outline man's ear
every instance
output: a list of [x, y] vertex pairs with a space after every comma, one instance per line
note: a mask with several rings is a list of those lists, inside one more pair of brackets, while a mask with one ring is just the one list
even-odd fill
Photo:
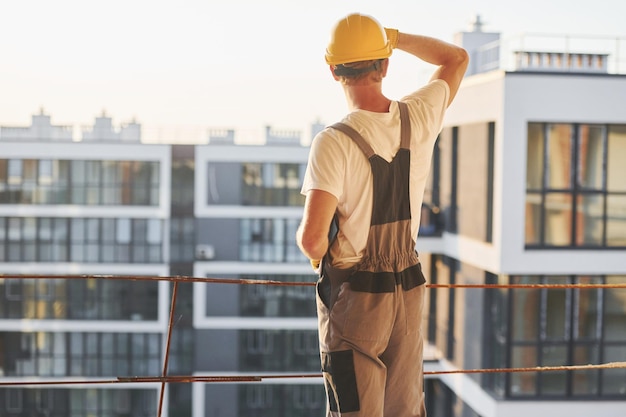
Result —
[[340, 81], [340, 78], [336, 75], [334, 71], [334, 67], [333, 65], [329, 65], [329, 68], [333, 77], [336, 81]]
[[382, 76], [384, 77], [386, 76], [389, 64], [389, 59], [387, 58], [383, 60], [382, 65]]

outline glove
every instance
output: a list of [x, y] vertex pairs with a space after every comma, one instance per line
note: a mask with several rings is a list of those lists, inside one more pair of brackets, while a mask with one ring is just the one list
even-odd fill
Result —
[[398, 40], [398, 36], [399, 32], [398, 29], [388, 28], [384, 28], [387, 38], [393, 50], [397, 47]]
[[318, 270], [320, 266], [320, 262], [322, 261], [318, 260], [310, 259], [310, 262], [312, 267], [314, 271], [318, 271]]

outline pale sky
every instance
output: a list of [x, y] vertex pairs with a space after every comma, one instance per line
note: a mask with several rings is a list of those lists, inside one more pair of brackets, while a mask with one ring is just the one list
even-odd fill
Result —
[[[452, 43], [455, 32], [467, 31], [474, 15], [481, 14], [487, 32], [500, 32], [504, 37], [527, 33], [626, 36], [626, 1], [622, 0], [377, 0], [312, 0], [106, 0], [0, 0], [0, 126], [30, 125], [31, 115], [43, 108], [54, 124], [71, 125], [92, 124], [95, 117], [106, 111], [116, 125], [135, 119], [146, 128], [159, 127], [172, 129], [217, 128], [260, 128], [267, 125], [286, 130], [307, 130], [311, 122], [333, 123], [345, 113], [346, 107], [341, 88], [331, 77], [323, 57], [331, 27], [338, 19], [351, 12], [371, 14], [387, 27], [437, 37]], [[424, 83], [432, 69], [397, 50], [392, 57], [384, 92], [391, 98], [398, 98]]]

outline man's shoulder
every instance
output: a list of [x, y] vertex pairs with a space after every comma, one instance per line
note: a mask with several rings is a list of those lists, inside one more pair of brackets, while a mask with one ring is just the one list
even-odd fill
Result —
[[446, 81], [439, 79], [434, 79], [413, 92], [403, 97], [401, 101], [411, 104], [410, 102], [435, 99], [446, 100], [450, 93], [450, 88]]

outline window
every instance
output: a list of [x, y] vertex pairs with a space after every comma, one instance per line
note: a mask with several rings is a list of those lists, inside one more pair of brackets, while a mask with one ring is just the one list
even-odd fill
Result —
[[444, 225], [444, 230], [451, 233], [458, 233], [457, 223], [458, 199], [458, 131], [458, 127], [452, 127], [443, 129], [438, 139], [436, 156], [438, 156], [438, 162], [432, 165], [438, 169], [437, 178], [439, 180], [438, 189], [436, 184], [433, 184], [433, 189], [437, 189], [440, 208], [443, 215]]
[[[498, 290], [487, 297], [490, 316], [486, 343], [494, 352], [486, 356], [487, 362], [486, 367], [509, 367], [568, 366], [620, 362], [626, 360], [626, 333], [623, 322], [626, 311], [626, 290], [606, 288], [576, 288], [572, 289], [552, 288], [523, 288], [519, 289]], [[587, 370], [513, 373], [485, 379], [487, 386], [503, 397], [528, 398], [544, 397], [549, 398], [617, 398], [626, 394], [626, 371], [622, 369], [609, 370]], [[626, 276], [512, 276], [507, 279], [501, 276], [498, 280], [504, 284], [605, 284], [626, 282]]]
[[[284, 287], [256, 285], [246, 285], [238, 287], [240, 316], [265, 317], [315, 317], [316, 312], [314, 303], [308, 302], [315, 299], [315, 288], [311, 286], [288, 286]], [[242, 275], [241, 279], [282, 281], [295, 282], [312, 282], [311, 275]], [[209, 304], [212, 304], [211, 298], [220, 297], [220, 292], [215, 290], [215, 294], [209, 294]], [[208, 311], [208, 315], [220, 315], [220, 310]]]
[[273, 391], [272, 387], [263, 386], [257, 385], [246, 385], [244, 389], [245, 389], [245, 401], [239, 403], [242, 403], [246, 409], [253, 410], [266, 410], [271, 408], [273, 404]]
[[238, 340], [231, 341], [241, 347], [239, 353], [240, 359], [238, 371], [245, 372], [263, 371], [276, 372], [305, 372], [319, 370], [320, 365], [318, 340], [316, 331], [296, 330], [238, 330]]
[[194, 186], [195, 180], [194, 163], [193, 159], [175, 159], [172, 161], [171, 184], [171, 203], [173, 211], [176, 212], [181, 209], [184, 213], [184, 210], [194, 206]]
[[37, 222], [35, 218], [21, 218], [22, 226], [22, 234], [21, 238], [22, 248], [22, 258], [24, 261], [31, 262], [36, 260], [36, 248], [37, 226]]
[[564, 247], [575, 248], [626, 247], [626, 177], [621, 170], [621, 155], [626, 155], [626, 126], [613, 125], [529, 123], [528, 127], [526, 201], [526, 248], [547, 248]]
[[152, 161], [135, 161], [61, 160], [1, 159], [0, 164], [0, 204], [54, 204], [155, 206], [159, 204], [160, 180], [160, 163]]
[[299, 262], [306, 261], [306, 257], [299, 250], [293, 237], [300, 221], [299, 219], [255, 219], [241, 219], [240, 224], [240, 241], [239, 248], [241, 261], [264, 262]]
[[37, 182], [38, 186], [38, 190], [35, 201], [41, 204], [49, 204], [53, 202], [53, 197], [51, 192], [51, 188], [53, 177], [53, 162], [50, 160], [38, 160], [38, 178]]
[[161, 336], [157, 334], [133, 333], [67, 333], [63, 335], [68, 339], [67, 361], [71, 364], [68, 376], [116, 376], [139, 375], [156, 375], [160, 373], [161, 349]]
[[262, 206], [303, 206], [304, 198], [300, 193], [300, 189], [305, 170], [305, 164], [280, 163], [233, 163], [212, 162], [208, 163], [208, 204], [226, 204]]
[[0, 388], [0, 408], [10, 416], [37, 416], [58, 417], [80, 417], [89, 415], [100, 416], [125, 416], [150, 417], [155, 415], [157, 399], [155, 389], [108, 389], [74, 388], [70, 389], [60, 388], [41, 389], [16, 387], [18, 388]]
[[[454, 310], [456, 293], [454, 288], [441, 288], [436, 290], [430, 300], [432, 308], [430, 312], [436, 320], [429, 323], [429, 336], [432, 342], [447, 359], [454, 359], [455, 349], [455, 319]], [[433, 256], [431, 259], [434, 264], [431, 270], [431, 274], [430, 279], [433, 284], [455, 284], [457, 275], [459, 268], [459, 263], [455, 259], [444, 256]]]
[[163, 237], [162, 226], [162, 221], [158, 219], [132, 219], [132, 235], [133, 239], [132, 252], [132, 258], [133, 262], [142, 263], [151, 263], [160, 262], [162, 258], [161, 254]]
[[82, 320], [157, 320], [158, 312], [158, 283], [149, 281], [105, 280], [23, 279], [8, 279], [0, 283], [0, 319], [59, 319]]
[[170, 219], [170, 262], [193, 262], [195, 255], [195, 219], [192, 217], [174, 217]]
[[[458, 126], [458, 139], [452, 143], [457, 147], [456, 154], [457, 171], [453, 181], [457, 182], [456, 192], [457, 206], [456, 210], [458, 234], [485, 242], [492, 242], [491, 232], [493, 197], [493, 169], [494, 123], [478, 123], [476, 124]], [[477, 217], [477, 213], [483, 214]]]
[[[217, 407], [228, 406], [225, 399], [234, 396], [234, 400], [238, 406], [237, 415], [243, 417], [260, 417], [271, 416], [306, 417], [324, 415], [326, 410], [327, 398], [323, 387], [318, 384], [305, 385], [301, 384], [240, 384], [231, 386], [228, 391], [216, 384], [207, 384], [205, 389], [207, 404], [213, 404]], [[230, 393], [225, 398], [225, 392]]]
[[159, 219], [97, 218], [54, 218], [10, 217], [0, 219], [0, 261], [21, 262], [79, 262], [102, 263], [111, 262], [126, 263], [130, 262], [143, 263], [161, 263], [163, 258], [162, 254], [163, 238], [163, 221]]
[[6, 411], [14, 413], [18, 413], [22, 411], [22, 403], [23, 401], [22, 390], [18, 389], [5, 389], [6, 400], [5, 398], [6, 404]]
[[7, 246], [8, 248], [7, 241], [7, 235], [6, 218], [4, 218], [0, 217], [0, 262], [5, 262], [7, 261], [6, 252]]

